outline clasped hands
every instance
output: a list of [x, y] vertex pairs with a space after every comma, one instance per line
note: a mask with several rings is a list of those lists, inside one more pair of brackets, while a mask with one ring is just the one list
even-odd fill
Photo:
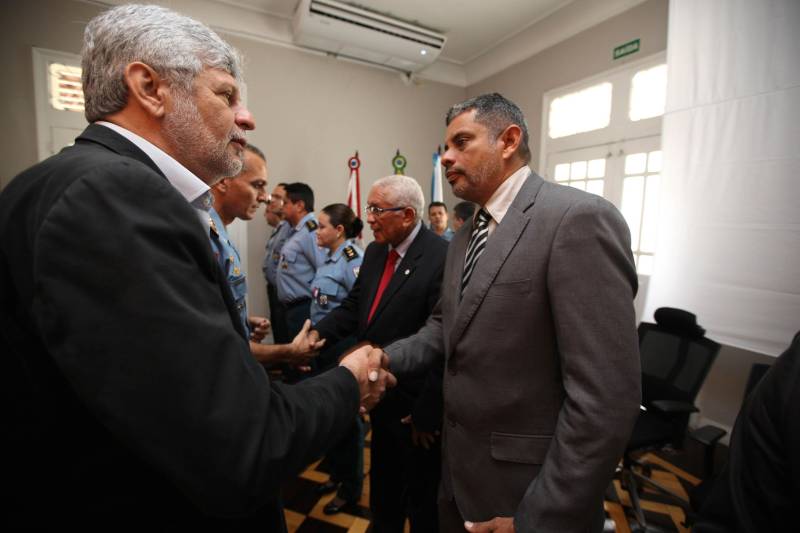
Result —
[[388, 389], [394, 387], [397, 381], [394, 375], [388, 371], [389, 361], [387, 354], [380, 348], [365, 344], [355, 348], [343, 357], [340, 364], [352, 372], [358, 382], [361, 396], [360, 410], [362, 414], [372, 409], [380, 400]]

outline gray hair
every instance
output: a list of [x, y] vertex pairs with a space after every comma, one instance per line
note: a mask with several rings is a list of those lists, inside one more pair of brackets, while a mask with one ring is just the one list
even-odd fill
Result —
[[401, 175], [391, 175], [379, 179], [372, 186], [373, 189], [378, 188], [384, 189], [389, 200], [393, 206], [400, 207], [411, 207], [415, 213], [415, 222], [419, 222], [422, 217], [424, 206], [424, 196], [420, 185], [415, 179], [409, 176]]
[[446, 117], [446, 125], [450, 124], [458, 115], [476, 109], [475, 121], [485, 126], [489, 131], [490, 135], [497, 139], [502, 132], [510, 125], [514, 124], [521, 128], [522, 136], [517, 152], [526, 164], [531, 158], [528, 129], [523, 113], [518, 106], [498, 93], [488, 93], [471, 98], [452, 106], [448, 111]]
[[178, 90], [190, 93], [194, 77], [206, 67], [215, 68], [226, 71], [237, 80], [241, 80], [241, 61], [239, 53], [204, 24], [160, 6], [129, 4], [107, 10], [91, 20], [86, 26], [82, 54], [82, 82], [85, 100], [85, 114], [87, 121], [92, 122], [101, 119], [122, 109], [127, 105], [128, 89], [124, 80], [124, 69], [131, 62], [139, 61], [150, 66]]

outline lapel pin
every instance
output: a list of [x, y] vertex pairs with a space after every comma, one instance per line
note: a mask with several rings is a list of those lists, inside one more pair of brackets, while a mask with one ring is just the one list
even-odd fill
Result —
[[406, 269], [404, 273], [405, 275], [409, 275], [410, 273], [410, 269]]

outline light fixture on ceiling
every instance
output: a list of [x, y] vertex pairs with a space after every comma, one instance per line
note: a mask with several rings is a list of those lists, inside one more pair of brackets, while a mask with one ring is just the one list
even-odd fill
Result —
[[425, 55], [427, 55], [427, 50], [423, 49], [421, 49], [420, 52], [420, 54], [424, 56]]

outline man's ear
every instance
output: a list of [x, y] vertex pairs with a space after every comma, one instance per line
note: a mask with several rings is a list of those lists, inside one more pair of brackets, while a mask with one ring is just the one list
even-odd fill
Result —
[[404, 221], [412, 225], [415, 223], [416, 214], [415, 213], [414, 209], [411, 207], [405, 207], [407, 208], [403, 210], [404, 220]]
[[129, 92], [129, 101], [135, 101], [139, 107], [155, 118], [162, 118], [166, 112], [165, 105], [171, 95], [169, 84], [150, 66], [141, 62], [132, 62], [126, 66], [123, 77]]
[[499, 138], [501, 142], [502, 156], [505, 159], [509, 159], [516, 153], [522, 138], [522, 130], [517, 124], [511, 124], [502, 132]]
[[217, 183], [213, 185], [213, 188], [222, 193], [227, 193], [229, 189], [229, 183], [230, 179], [228, 178], [222, 178], [222, 179], [217, 182]]

